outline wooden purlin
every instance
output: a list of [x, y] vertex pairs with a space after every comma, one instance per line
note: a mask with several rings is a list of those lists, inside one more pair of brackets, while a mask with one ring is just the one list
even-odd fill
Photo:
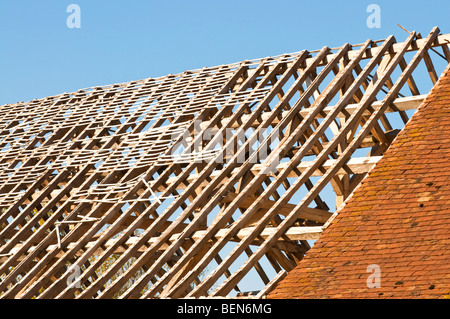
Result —
[[[450, 35], [439, 35], [436, 27], [426, 39], [413, 32], [404, 43], [396, 43], [394, 38], [352, 46], [347, 44], [337, 50], [326, 48], [190, 71], [177, 75], [86, 89], [30, 102], [0, 106], [0, 279], [0, 298], [136, 298], [225, 296], [245, 288], [245, 281], [251, 268], [261, 279], [262, 289], [256, 298], [261, 298], [273, 288], [274, 283], [299, 262], [332, 214], [332, 203], [321, 193], [328, 184], [336, 192], [338, 206], [355, 188], [388, 147], [398, 127], [387, 114], [397, 114], [404, 124], [409, 120], [406, 111], [416, 108], [426, 96], [413, 76], [418, 62], [424, 61], [426, 74], [434, 84], [438, 77], [438, 64], [433, 63], [434, 53], [428, 49], [441, 47], [448, 60]], [[80, 267], [80, 275], [73, 282], [73, 267]], [[405, 52], [416, 52], [409, 62]], [[410, 98], [402, 89], [409, 88]]]

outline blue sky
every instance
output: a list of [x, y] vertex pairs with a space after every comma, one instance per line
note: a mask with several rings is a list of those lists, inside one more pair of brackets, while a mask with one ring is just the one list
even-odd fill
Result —
[[[370, 39], [382, 39], [392, 34], [400, 41], [406, 38], [406, 33], [398, 27], [397, 23], [426, 35], [433, 26], [439, 26], [442, 33], [450, 33], [450, 0], [394, 1], [359, 1], [355, 0], [337, 1], [302, 1], [298, 0], [260, 1], [231, 0], [227, 1], [197, 0], [184, 1], [140, 0], [125, 1], [109, 0], [39, 0], [2, 0], [0, 4], [0, 31], [1, 37], [0, 66], [0, 105], [33, 99], [94, 86], [161, 76], [187, 70], [308, 49], [313, 50], [324, 46], [337, 47], [347, 42], [355, 44]], [[69, 29], [66, 25], [67, 14], [66, 9], [71, 2], [81, 7], [81, 29]], [[381, 9], [381, 28], [368, 29], [366, 22], [368, 15], [365, 8], [372, 3], [378, 4]]]

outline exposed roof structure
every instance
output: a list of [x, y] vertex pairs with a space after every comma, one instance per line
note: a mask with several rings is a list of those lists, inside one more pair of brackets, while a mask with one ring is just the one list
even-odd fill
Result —
[[[450, 60], [450, 35], [440, 35], [437, 27], [424, 37], [413, 31], [403, 43], [391, 36], [384, 40], [296, 53], [189, 71], [179, 74], [81, 90], [29, 102], [0, 106], [0, 298], [170, 298], [231, 296], [260, 298], [266, 296], [286, 274], [296, 268], [312, 245], [327, 228], [339, 209], [383, 155], [416, 108], [422, 103]], [[250, 292], [259, 279], [258, 293]]]
[[[450, 67], [447, 70], [403, 130], [399, 134], [385, 154], [347, 201], [345, 206], [300, 263], [277, 287], [268, 297], [273, 298], [450, 298]], [[379, 277], [377, 284], [374, 279], [375, 268]]]

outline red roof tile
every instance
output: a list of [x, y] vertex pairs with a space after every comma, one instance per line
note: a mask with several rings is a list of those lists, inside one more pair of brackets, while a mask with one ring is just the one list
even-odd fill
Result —
[[[354, 193], [347, 201], [345, 206], [300, 263], [275, 289], [268, 298], [450, 298], [450, 70], [448, 68], [425, 100], [382, 158], [372, 170]], [[369, 287], [375, 273], [370, 270], [371, 264], [380, 269], [380, 287]]]

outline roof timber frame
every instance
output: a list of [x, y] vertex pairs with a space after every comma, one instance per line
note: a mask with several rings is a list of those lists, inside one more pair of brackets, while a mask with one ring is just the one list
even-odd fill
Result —
[[[404, 42], [396, 43], [394, 36], [382, 41], [302, 52], [189, 71], [176, 75], [81, 90], [39, 100], [0, 107], [0, 276], [0, 298], [169, 298], [226, 296], [238, 291], [253, 268], [263, 285], [258, 297], [263, 297], [284, 274], [294, 268], [310, 247], [308, 240], [316, 240], [333, 215], [332, 205], [339, 207], [388, 148], [398, 131], [388, 116], [397, 113], [403, 124], [408, 121], [407, 110], [415, 109], [426, 98], [413, 76], [419, 62], [424, 61], [427, 74], [434, 85], [438, 78], [431, 48], [441, 48], [448, 64], [450, 35], [441, 35], [435, 27], [425, 39], [413, 31]], [[333, 204], [323, 192], [329, 184], [337, 195]]]

